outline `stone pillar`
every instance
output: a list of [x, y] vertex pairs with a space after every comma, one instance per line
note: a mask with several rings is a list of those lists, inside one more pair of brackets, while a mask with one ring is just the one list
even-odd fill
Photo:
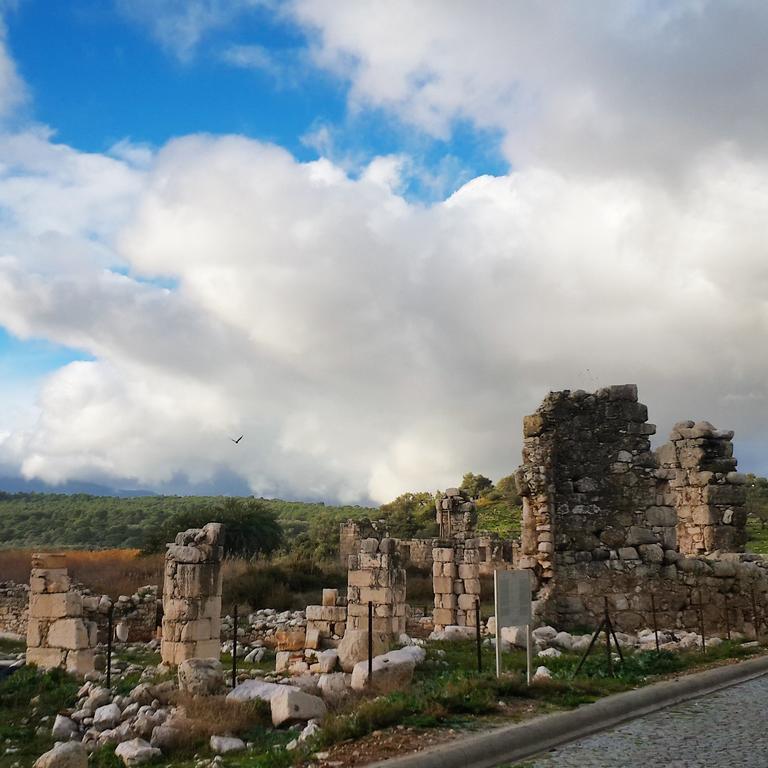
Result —
[[347, 612], [346, 600], [340, 598], [336, 589], [322, 589], [322, 605], [309, 605], [306, 609], [306, 648], [319, 650], [324, 640], [337, 639], [343, 636], [346, 630]]
[[61, 667], [72, 673], [81, 675], [94, 670], [93, 648], [96, 644], [97, 627], [95, 623], [83, 621], [83, 597], [70, 589], [70, 581], [67, 571], [65, 554], [41, 554], [32, 555], [32, 568], [30, 582], [29, 618], [27, 628], [27, 662], [44, 669]]
[[386, 633], [396, 639], [406, 628], [406, 572], [400, 565], [395, 539], [385, 538], [380, 541], [370, 537], [362, 542], [359, 554], [351, 556], [349, 560], [348, 585], [347, 630], [368, 630], [368, 602], [373, 602], [373, 632], [378, 633]]
[[659, 461], [667, 476], [677, 517], [677, 540], [680, 554], [704, 555], [715, 551], [742, 552], [746, 541], [745, 477], [735, 471], [737, 462], [733, 456], [732, 431], [717, 430], [708, 422], [683, 421], [675, 425], [670, 436], [670, 441], [658, 450]]
[[220, 635], [222, 576], [221, 572], [223, 528], [220, 523], [209, 523], [201, 529], [191, 529], [177, 534], [174, 543], [168, 545], [165, 562], [161, 655], [164, 663], [174, 666], [189, 658], [220, 658]]
[[480, 596], [479, 563], [479, 553], [476, 539], [444, 541], [433, 549], [433, 575], [434, 603], [433, 620], [436, 630], [440, 630], [449, 625], [475, 626], [477, 619], [476, 605]]

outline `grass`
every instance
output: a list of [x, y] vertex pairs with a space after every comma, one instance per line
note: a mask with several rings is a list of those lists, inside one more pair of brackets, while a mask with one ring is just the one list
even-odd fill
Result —
[[768, 554], [768, 526], [763, 526], [759, 519], [752, 515], [748, 515], [747, 520], [746, 527], [748, 538], [746, 547], [748, 551], [759, 554]]
[[[43, 674], [32, 666], [25, 666], [0, 683], [0, 742], [4, 742], [5, 747], [19, 750], [10, 754], [0, 754], [0, 768], [10, 768], [15, 764], [27, 768], [44, 752], [51, 748], [53, 744], [50, 731], [55, 715], [73, 702], [80, 684], [75, 678], [60, 670], [52, 670]], [[44, 732], [38, 734], [37, 730], [41, 725], [41, 717], [49, 718], [43, 725]]]

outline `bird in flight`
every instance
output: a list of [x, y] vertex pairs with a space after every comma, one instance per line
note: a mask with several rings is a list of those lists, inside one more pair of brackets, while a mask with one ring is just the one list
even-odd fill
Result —
[[244, 435], [242, 435], [236, 439], [230, 438], [230, 439], [233, 443], [238, 444], [242, 439]]

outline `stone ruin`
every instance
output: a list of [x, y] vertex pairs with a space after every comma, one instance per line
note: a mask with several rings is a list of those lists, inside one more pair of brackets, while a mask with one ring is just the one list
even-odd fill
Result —
[[523, 463], [515, 476], [523, 501], [523, 529], [519, 567], [529, 568], [535, 576], [538, 618], [561, 628], [596, 625], [602, 614], [606, 596], [614, 625], [628, 633], [652, 625], [651, 596], [655, 599], [659, 627], [697, 629], [700, 609], [711, 632], [732, 628], [754, 635], [757, 624], [765, 622], [765, 596], [768, 589], [768, 574], [763, 557], [742, 552], [746, 541], [745, 477], [736, 471], [731, 432], [719, 431], [707, 422], [679, 422], [673, 429], [669, 442], [652, 453], [649, 439], [657, 428], [647, 422], [647, 407], [638, 402], [635, 385], [610, 386], [591, 395], [583, 391], [550, 392], [536, 413], [524, 419]]
[[168, 544], [165, 558], [161, 655], [163, 663], [174, 666], [190, 658], [219, 658], [220, 648], [222, 579], [221, 566], [223, 555], [223, 526], [219, 523], [209, 523], [201, 529], [189, 529], [176, 535], [174, 544]]
[[479, 556], [477, 542], [474, 538], [477, 520], [477, 509], [473, 500], [456, 488], [451, 488], [436, 498], [436, 517], [441, 537], [432, 549], [434, 601], [433, 622], [438, 631], [449, 625], [475, 626], [478, 619], [478, 602], [480, 597]]
[[61, 667], [72, 673], [83, 675], [94, 670], [94, 648], [97, 642], [97, 624], [83, 619], [83, 597], [71, 587], [66, 565], [66, 556], [62, 554], [39, 554], [32, 554], [32, 567], [30, 583], [26, 661], [44, 669]]
[[368, 602], [373, 603], [373, 631], [397, 638], [406, 629], [406, 574], [400, 563], [394, 539], [385, 538], [380, 540], [372, 538], [363, 541], [360, 552], [349, 559], [347, 604], [347, 630], [368, 630]]
[[337, 589], [322, 589], [322, 605], [309, 605], [306, 609], [306, 648], [316, 650], [321, 648], [324, 643], [335, 638], [340, 638], [345, 634], [347, 617], [347, 600], [339, 596]]

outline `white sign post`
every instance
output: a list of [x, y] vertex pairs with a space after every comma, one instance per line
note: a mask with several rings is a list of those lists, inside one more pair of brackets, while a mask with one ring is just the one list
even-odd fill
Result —
[[531, 630], [531, 575], [529, 570], [507, 571], [494, 570], [494, 594], [496, 626], [496, 668], [497, 678], [501, 673], [501, 628], [512, 626], [525, 626], [526, 633], [527, 679], [529, 686], [531, 681], [532, 653]]

